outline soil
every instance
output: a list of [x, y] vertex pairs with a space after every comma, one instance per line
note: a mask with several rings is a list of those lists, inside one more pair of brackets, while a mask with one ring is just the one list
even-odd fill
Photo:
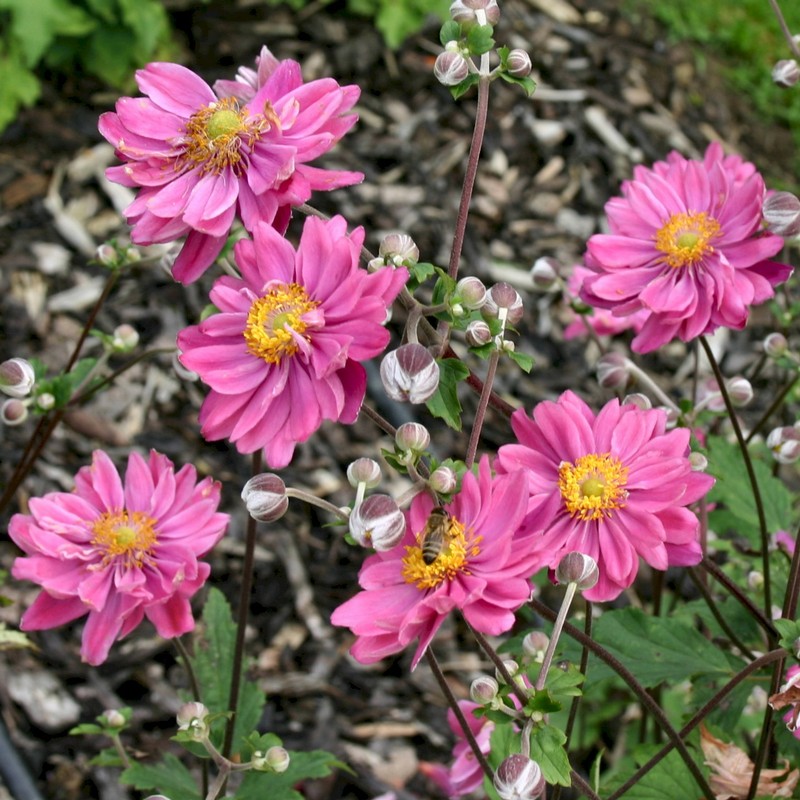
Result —
[[[690, 46], [669, 44], [662, 29], [644, 17], [626, 18], [613, 0], [506, 0], [497, 38], [531, 53], [539, 90], [532, 100], [502, 82], [493, 86], [490, 119], [464, 258], [465, 273], [530, 289], [529, 268], [538, 257], [551, 256], [567, 268], [580, 261], [587, 237], [603, 227], [603, 206], [638, 162], [650, 163], [674, 149], [696, 158], [713, 138], [754, 161], [769, 177], [794, 158], [789, 132], [760, 125], [744, 99], [727, 89], [712, 60], [700, 75]], [[445, 721], [445, 705], [426, 666], [410, 674], [408, 653], [364, 669], [347, 656], [350, 633], [328, 626], [330, 612], [353, 593], [361, 554], [345, 544], [324, 514], [294, 503], [285, 519], [260, 530], [248, 647], [255, 662], [251, 674], [271, 698], [261, 729], [279, 734], [290, 749], [328, 748], [355, 769], [303, 787], [308, 800], [372, 798], [391, 789], [401, 799], [438, 797], [419, 762], [448, 761], [452, 743]], [[215, 1], [205, 4], [175, 3], [170, 10], [184, 45], [185, 62], [211, 82], [250, 62], [265, 42], [278, 57], [299, 60], [307, 79], [329, 75], [362, 88], [359, 125], [323, 163], [366, 173], [364, 184], [313, 198], [316, 207], [365, 227], [372, 251], [387, 231], [411, 233], [425, 260], [446, 265], [475, 105], [474, 93], [456, 103], [432, 75], [439, 29], [431, 24], [397, 52], [388, 51], [366, 20], [345, 14], [342, 3], [312, 4], [300, 15], [242, 0], [236, 3]], [[106, 274], [91, 257], [96, 244], [127, 231], [99, 173], [113, 160], [97, 132], [97, 115], [113, 106], [115, 96], [81, 75], [46, 81], [42, 102], [21, 114], [0, 139], [0, 358], [37, 357], [54, 370], [62, 369]], [[35, 635], [38, 650], [0, 653], [0, 712], [15, 749], [45, 798], [121, 800], [138, 796], [119, 786], [114, 770], [89, 765], [99, 740], [69, 736], [68, 728], [109, 708], [132, 705], [136, 712], [127, 742], [145, 759], [179, 748], [169, 741], [185, 680], [172, 647], [144, 626], [114, 648], [107, 662], [95, 670], [79, 662], [80, 625]], [[237, 495], [249, 475], [250, 463], [223, 443], [203, 443], [195, 423], [204, 388], [177, 378], [170, 355], [163, 353], [126, 372], [112, 390], [66, 417], [17, 497], [22, 510], [30, 496], [70, 488], [72, 475], [100, 447], [122, 464], [129, 450], [156, 447], [178, 463], [191, 462], [224, 483], [224, 509], [234, 515], [229, 534], [211, 557], [213, 583], [236, 605], [241, 576], [245, 517]], [[496, 383], [502, 396], [527, 406], [576, 385], [600, 399], [590, 368], [597, 350], [562, 337], [565, 314], [557, 295], [526, 294], [526, 314], [517, 348], [537, 357], [531, 376], [503, 370]], [[105, 332], [126, 321], [139, 330], [142, 348], [171, 348], [178, 330], [197, 319], [206, 302], [210, 277], [187, 289], [173, 283], [154, 257], [121, 279], [95, 323]], [[326, 425], [297, 455], [282, 477], [342, 506], [353, 500], [344, 472], [350, 461], [391, 443], [364, 417], [350, 429]], [[457, 623], [447, 623], [435, 643], [454, 692], [463, 698], [471, 679], [486, 668]], [[34, 425], [0, 428], [0, 487], [8, 480]], [[0, 618], [13, 627], [36, 593], [34, 587], [10, 583], [2, 590], [12, 601]], [[390, 407], [371, 389], [368, 399], [396, 424], [410, 418], [430, 422], [424, 410]], [[462, 436], [433, 425], [435, 449], [443, 455], [463, 453]], [[490, 414], [484, 444], [487, 450], [510, 438], [505, 418]], [[678, 344], [659, 357], [666, 388], [687, 351]], [[16, 550], [0, 541], [0, 564], [10, 568]], [[463, 398], [468, 419], [476, 404], [469, 392]], [[35, 678], [29, 688], [18, 688], [22, 673]], [[403, 486], [395, 474], [385, 491]]]

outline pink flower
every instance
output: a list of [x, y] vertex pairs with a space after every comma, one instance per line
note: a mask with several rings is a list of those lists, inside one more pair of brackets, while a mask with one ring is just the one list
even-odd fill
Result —
[[350, 651], [360, 663], [371, 663], [403, 650], [412, 640], [419, 640], [411, 665], [415, 668], [448, 613], [458, 608], [474, 629], [495, 636], [508, 630], [514, 624], [514, 611], [529, 599], [531, 590], [528, 579], [534, 564], [534, 555], [529, 545], [530, 536], [514, 537], [525, 513], [525, 477], [521, 474], [492, 478], [488, 458], [481, 461], [477, 477], [470, 472], [465, 475], [461, 490], [445, 508], [447, 514], [440, 553], [426, 546], [425, 530], [435, 504], [428, 495], [417, 495], [407, 513], [406, 535], [394, 549], [369, 556], [361, 569], [359, 582], [363, 590], [335, 610], [332, 616], [333, 624], [349, 627], [358, 638]]
[[290, 207], [307, 202], [313, 190], [328, 190], [362, 181], [362, 173], [324, 170], [306, 164], [329, 150], [352, 126], [358, 117], [349, 113], [359, 96], [358, 86], [340, 87], [332, 78], [303, 83], [299, 63], [289, 60], [279, 62], [262, 50], [254, 90], [245, 102], [229, 93], [220, 99], [200, 77], [181, 65], [153, 62], [135, 74], [143, 98], [121, 97], [115, 111], [101, 115], [99, 129], [125, 163], [107, 170], [109, 179], [141, 191], [124, 213], [133, 227], [132, 240], [141, 245], [188, 237], [172, 269], [175, 279], [187, 284], [196, 280], [214, 261], [224, 244], [237, 214], [250, 233], [258, 221], [271, 223], [283, 232], [289, 219]]
[[499, 473], [523, 469], [527, 477], [528, 506], [522, 530], [535, 532], [531, 544], [537, 568], [555, 569], [564, 555], [575, 550], [595, 558], [601, 575], [595, 587], [583, 593], [590, 601], [612, 600], [635, 581], [640, 557], [656, 569], [697, 564], [702, 558], [697, 517], [686, 506], [704, 496], [714, 482], [712, 477], [693, 471], [688, 457], [690, 430], [682, 428], [666, 432], [666, 415], [662, 409], [644, 410], [612, 399], [596, 416], [573, 392], [566, 392], [555, 402], [538, 403], [530, 420], [520, 408], [510, 418], [518, 443], [501, 446], [495, 465]]
[[209, 296], [220, 312], [178, 334], [181, 363], [198, 374], [211, 389], [198, 416], [207, 440], [230, 439], [243, 454], [263, 448], [272, 469], [288, 465], [296, 444], [309, 438], [325, 419], [348, 423], [356, 420], [366, 391], [365, 369], [358, 363], [378, 355], [388, 345], [389, 333], [383, 326], [388, 308], [408, 278], [407, 269], [386, 267], [371, 274], [357, 267], [365, 232], [359, 227], [349, 237], [342, 216], [326, 222], [316, 218], [307, 218], [297, 251], [272, 227], [261, 222], [254, 230], [253, 240], [242, 240], [235, 245], [235, 257], [243, 278], [223, 277], [217, 280]]
[[786, 724], [788, 729], [796, 739], [800, 739], [800, 726], [798, 726], [798, 718], [800, 715], [800, 705], [797, 701], [797, 684], [800, 683], [800, 665], [794, 665], [787, 670], [785, 677], [786, 681], [780, 688], [780, 692], [785, 694], [788, 699], [794, 700], [794, 702], [789, 703], [790, 709], [782, 718]]
[[88, 615], [82, 638], [82, 660], [94, 665], [104, 662], [113, 642], [126, 636], [147, 616], [163, 638], [181, 636], [195, 627], [189, 601], [209, 576], [210, 567], [197, 559], [208, 553], [222, 537], [229, 515], [217, 512], [221, 485], [207, 477], [198, 483], [195, 468], [187, 464], [176, 473], [170, 459], [152, 450], [147, 460], [135, 452], [130, 455], [124, 481], [105, 452], [95, 450], [92, 465], [78, 470], [73, 493], [54, 492], [30, 501], [30, 515], [15, 514], [10, 521], [9, 536], [27, 555], [16, 559], [12, 573], [15, 578], [29, 580], [42, 586], [42, 591], [21, 619], [22, 630], [50, 629]]
[[631, 345], [636, 352], [649, 352], [677, 337], [686, 342], [723, 326], [740, 329], [746, 324], [750, 305], [760, 303], [774, 295], [774, 286], [790, 276], [790, 266], [768, 260], [782, 249], [783, 239], [762, 229], [762, 207], [766, 193], [763, 180], [752, 165], [735, 156], [724, 157], [719, 143], [710, 144], [703, 161], [688, 160], [675, 151], [651, 169], [639, 166], [634, 169], [634, 180], [622, 183], [622, 197], [612, 199], [605, 205], [611, 234], [596, 234], [589, 239], [586, 264], [595, 274], [585, 279], [580, 297], [589, 305], [612, 310], [617, 317], [645, 310], [647, 319]]

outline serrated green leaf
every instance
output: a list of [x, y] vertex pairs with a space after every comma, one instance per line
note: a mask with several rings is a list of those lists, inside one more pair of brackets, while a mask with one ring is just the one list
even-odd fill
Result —
[[201, 795], [198, 791], [194, 778], [182, 762], [173, 755], [168, 753], [162, 762], [152, 765], [137, 763], [133, 764], [120, 775], [120, 782], [131, 785], [140, 790], [155, 790], [167, 796], [172, 800], [201, 800]]
[[524, 372], [529, 373], [531, 370], [535, 362], [534, 358], [528, 354], [515, 351], [506, 351], [506, 355], [514, 361]]
[[96, 755], [90, 759], [89, 763], [93, 766], [99, 766], [120, 768], [125, 766], [120, 755], [115, 748], [111, 747], [102, 750]]
[[488, 52], [493, 49], [495, 43], [492, 36], [493, 30], [492, 25], [475, 25], [468, 30], [466, 40], [469, 50], [472, 55], [481, 55]]
[[105, 733], [105, 729], [97, 724], [91, 723], [84, 723], [73, 727], [68, 731], [69, 735], [99, 735]]
[[[699, 790], [696, 782], [678, 753], [673, 750], [621, 797], [625, 800], [675, 800], [679, 798], [694, 798], [699, 796]], [[636, 761], [639, 766], [645, 763], [659, 748], [655, 746], [644, 746], [636, 750]], [[624, 783], [630, 775], [617, 775], [613, 785], [603, 787], [603, 794]]]
[[440, 33], [440, 41], [443, 47], [450, 41], [458, 41], [461, 37], [461, 32], [460, 25], [453, 20], [448, 20], [442, 27]]
[[564, 746], [566, 742], [566, 735], [559, 729], [552, 725], [546, 725], [534, 730], [531, 736], [531, 745], [530, 758], [538, 763], [545, 779], [548, 783], [566, 786], [571, 786], [570, 765]]
[[800, 620], [791, 620], [782, 618], [772, 621], [780, 635], [779, 645], [794, 655], [797, 649], [795, 644], [800, 637]]
[[36, 77], [14, 53], [10, 51], [8, 55], [0, 56], [0, 133], [16, 118], [19, 108], [31, 106], [38, 100], [41, 90], [40, 83]]
[[522, 77], [510, 75], [509, 73], [505, 72], [499, 73], [501, 78], [508, 83], [515, 84], [521, 86], [526, 93], [529, 98], [534, 94], [537, 87], [536, 82], [528, 76]]
[[469, 369], [459, 359], [436, 359], [440, 369], [440, 378], [436, 393], [426, 402], [426, 406], [433, 416], [444, 420], [447, 425], [455, 430], [461, 430], [461, 414], [462, 408], [457, 393], [458, 382], [465, 380], [469, 373]]
[[30, 640], [25, 633], [17, 630], [8, 630], [6, 623], [0, 623], [0, 651], [26, 648], [37, 649], [35, 644]]
[[479, 76], [475, 74], [470, 74], [466, 79], [459, 84], [449, 88], [454, 99], [458, 99], [466, 93], [473, 85], [477, 84], [479, 80]]
[[236, 800], [298, 800], [303, 800], [303, 796], [292, 787], [304, 780], [325, 777], [335, 768], [348, 769], [346, 765], [339, 761], [331, 754], [320, 750], [307, 752], [290, 751], [290, 761], [288, 769], [283, 773], [247, 772], [236, 794]]

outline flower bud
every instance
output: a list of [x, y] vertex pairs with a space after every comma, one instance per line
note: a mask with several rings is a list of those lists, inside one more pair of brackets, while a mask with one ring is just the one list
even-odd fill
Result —
[[118, 262], [118, 256], [116, 248], [112, 245], [108, 243], [103, 243], [96, 248], [95, 255], [95, 260], [105, 266], [115, 266]]
[[261, 473], [248, 480], [242, 489], [241, 496], [251, 517], [257, 521], [272, 522], [282, 517], [287, 511], [289, 502], [284, 481], [277, 475], [270, 473]]
[[509, 74], [516, 77], [525, 77], [530, 74], [532, 67], [531, 58], [527, 52], [518, 48], [510, 50], [506, 63]]
[[362, 457], [352, 462], [347, 469], [347, 477], [349, 482], [352, 487], [357, 488], [360, 484], [364, 484], [366, 488], [374, 488], [381, 482], [381, 468], [377, 461], [369, 458]]
[[602, 356], [597, 363], [597, 378], [601, 387], [614, 389], [623, 388], [627, 385], [629, 377], [629, 370], [628, 361], [623, 354], [616, 352], [609, 352]]
[[431, 489], [438, 494], [449, 494], [455, 491], [457, 484], [457, 476], [455, 472], [452, 468], [444, 466], [440, 466], [432, 472], [428, 480], [428, 484]]
[[416, 263], [419, 259], [419, 250], [413, 239], [406, 234], [396, 233], [386, 235], [379, 246], [379, 255], [384, 258], [386, 263], [392, 263], [398, 266], [406, 261]]
[[290, 756], [287, 750], [280, 746], [273, 746], [266, 751], [265, 758], [267, 763], [272, 771], [276, 773], [283, 773], [288, 769], [290, 762]]
[[772, 72], [772, 79], [775, 84], [782, 88], [790, 88], [796, 85], [800, 79], [800, 67], [794, 59], [784, 59], [778, 61], [774, 66]]
[[426, 348], [419, 344], [409, 343], [387, 354], [381, 362], [380, 373], [382, 382], [388, 396], [396, 401], [407, 401], [415, 404], [422, 403], [435, 394], [439, 383], [439, 366]]
[[[519, 671], [519, 665], [514, 659], [504, 659], [502, 662], [508, 673], [513, 679]], [[495, 676], [498, 682], [505, 685], [505, 679], [498, 669], [495, 669]]]
[[725, 402], [717, 382], [714, 378], [708, 378], [700, 383], [697, 388], [698, 398], [698, 405], [705, 407], [712, 411], [720, 412], [725, 410]]
[[434, 75], [439, 82], [446, 86], [453, 86], [459, 84], [469, 76], [469, 65], [464, 56], [457, 52], [446, 50], [438, 55], [434, 64]]
[[509, 284], [505, 282], [501, 282], [494, 285], [488, 292], [487, 301], [482, 310], [484, 316], [490, 318], [505, 318], [509, 324], [516, 325], [522, 318], [524, 312], [522, 299], [518, 292]]
[[170, 800], [170, 798], [164, 795], [158, 794], [160, 795], [151, 795], [144, 799], [146, 800]]
[[123, 324], [116, 327], [113, 332], [111, 345], [116, 352], [130, 352], [138, 345], [139, 339], [139, 335], [135, 328], [128, 324]]
[[[460, 24], [468, 27], [478, 23], [475, 7], [472, 0], [468, 3], [464, 0], [455, 0], [451, 3], [450, 10], [451, 18]], [[488, 2], [484, 2], [481, 8], [485, 11], [487, 23], [491, 25], [496, 25], [500, 17], [500, 10], [496, 0], [488, 0]]]
[[542, 631], [532, 631], [523, 638], [522, 645], [523, 652], [535, 661], [542, 661], [551, 639]]
[[576, 583], [579, 590], [584, 591], [592, 588], [597, 582], [599, 578], [599, 572], [596, 561], [592, 557], [577, 551], [573, 551], [565, 555], [560, 561], [555, 571], [557, 581], [562, 584], [567, 583]]
[[36, 404], [39, 409], [46, 411], [50, 410], [55, 406], [56, 400], [55, 396], [48, 392], [41, 392], [36, 399]]
[[771, 450], [775, 459], [778, 463], [785, 464], [795, 463], [800, 457], [800, 432], [797, 428], [790, 426], [786, 426], [774, 429], [767, 435], [766, 444]]
[[533, 283], [536, 288], [542, 291], [549, 291], [558, 286], [559, 268], [559, 264], [556, 259], [549, 257], [541, 257], [536, 260], [533, 265], [530, 272]]
[[350, 515], [348, 523], [350, 533], [359, 544], [366, 547], [372, 547], [378, 551], [386, 551], [395, 546], [403, 536], [406, 528], [405, 517], [395, 501], [390, 496], [383, 494], [375, 494], [367, 498], [354, 509]]
[[420, 453], [427, 449], [430, 442], [430, 435], [426, 427], [419, 423], [410, 422], [401, 424], [395, 433], [395, 441], [398, 448], [402, 451], [410, 451], [413, 453]]
[[632, 393], [625, 396], [622, 401], [621, 405], [633, 405], [643, 410], [650, 410], [652, 407], [652, 403], [648, 397], [641, 393]]
[[485, 304], [487, 297], [487, 291], [483, 282], [475, 276], [468, 276], [458, 281], [455, 288], [455, 295], [463, 306], [470, 310], [476, 310], [480, 308]]
[[501, 800], [533, 800], [541, 795], [545, 787], [545, 781], [540, 768], [538, 764], [527, 756], [520, 754], [511, 754], [498, 767], [494, 777], [493, 784]]
[[202, 703], [196, 702], [189, 702], [180, 707], [176, 716], [178, 724], [178, 730], [188, 732], [195, 741], [201, 741], [207, 737], [209, 733], [209, 727], [205, 719], [209, 716], [209, 711]]
[[731, 402], [736, 407], [741, 407], [745, 406], [753, 399], [754, 393], [751, 383], [745, 377], [737, 376], [727, 381], [727, 388]]
[[28, 415], [27, 405], [20, 400], [13, 398], [5, 401], [0, 407], [0, 421], [7, 426], [11, 427], [22, 424], [26, 419]]
[[103, 712], [98, 721], [103, 725], [110, 728], [123, 728], [128, 723], [125, 717], [118, 709], [110, 709]]
[[0, 391], [13, 398], [23, 398], [30, 394], [35, 382], [35, 375], [33, 367], [27, 360], [20, 358], [13, 358], [0, 363]]
[[754, 570], [749, 572], [748, 572], [746, 580], [749, 589], [754, 591], [762, 588], [764, 584], [764, 576], [762, 572]]
[[490, 703], [495, 700], [499, 690], [499, 685], [496, 679], [488, 675], [484, 675], [474, 679], [470, 686], [470, 698], [476, 703], [480, 705], [485, 705]]
[[765, 337], [762, 345], [765, 353], [768, 357], [775, 359], [784, 355], [789, 351], [788, 342], [785, 336], [778, 332], [774, 332]]
[[469, 347], [481, 347], [492, 341], [492, 335], [489, 326], [484, 320], [474, 320], [468, 324], [465, 333], [465, 338]]
[[706, 456], [699, 452], [692, 452], [689, 456], [689, 460], [692, 471], [704, 472], [707, 469], [708, 463]]
[[794, 237], [800, 234], [800, 199], [790, 192], [782, 191], [772, 192], [765, 200], [762, 209], [762, 215], [769, 231], [778, 235], [788, 238]]

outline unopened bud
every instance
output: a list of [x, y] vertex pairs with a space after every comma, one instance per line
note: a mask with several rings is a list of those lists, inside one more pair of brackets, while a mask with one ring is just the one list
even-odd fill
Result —
[[762, 215], [769, 231], [786, 238], [794, 237], [800, 234], [800, 199], [792, 193], [784, 191], [777, 191], [772, 193], [765, 199], [762, 209]]
[[139, 335], [135, 328], [128, 324], [123, 324], [116, 327], [113, 332], [112, 347], [119, 352], [130, 352], [138, 345], [139, 339]]
[[621, 405], [633, 405], [643, 410], [650, 410], [652, 407], [652, 402], [647, 396], [641, 393], [630, 393], [623, 398]]
[[747, 573], [747, 584], [749, 589], [754, 590], [760, 589], [764, 584], [764, 576], [762, 572], [753, 570]]
[[[555, 572], [557, 581], [562, 584], [573, 583], [577, 584], [579, 590], [584, 591], [592, 588], [597, 582], [599, 578], [599, 572], [596, 561], [592, 557], [574, 550], [566, 555], [560, 560]], [[584, 482], [584, 492], [590, 491], [592, 487], [585, 487], [592, 479]]]
[[30, 394], [35, 382], [35, 375], [33, 367], [27, 360], [20, 358], [13, 358], [0, 363], [0, 391], [13, 398], [23, 398]]
[[119, 257], [116, 248], [112, 245], [108, 243], [104, 243], [97, 247], [95, 254], [96, 261], [106, 266], [114, 266], [118, 263]]
[[458, 281], [455, 288], [455, 296], [464, 307], [470, 310], [476, 310], [480, 308], [485, 304], [487, 297], [487, 291], [483, 282], [475, 276], [468, 276]]
[[523, 638], [522, 647], [524, 653], [535, 661], [541, 661], [550, 643], [550, 638], [543, 631], [532, 631]]
[[627, 385], [629, 377], [629, 367], [627, 359], [623, 354], [616, 352], [609, 352], [602, 356], [597, 363], [597, 378], [601, 387], [614, 389], [623, 388]]
[[501, 800], [533, 800], [541, 795], [545, 788], [545, 781], [540, 768], [538, 764], [527, 756], [520, 754], [511, 754], [498, 767], [494, 777], [493, 784], [496, 791]]
[[381, 378], [385, 391], [391, 399], [410, 402], [414, 404], [423, 403], [436, 393], [439, 382], [439, 365], [424, 346], [410, 342], [387, 354], [381, 362], [380, 371]]
[[706, 470], [708, 465], [708, 459], [701, 453], [696, 451], [689, 454], [689, 458], [690, 466], [692, 471], [702, 472]]
[[457, 85], [467, 78], [469, 74], [469, 65], [464, 56], [457, 52], [451, 51], [444, 51], [437, 56], [434, 65], [434, 75], [439, 82], [446, 86], [452, 86]]
[[558, 286], [558, 269], [559, 265], [556, 259], [549, 257], [541, 257], [536, 260], [531, 269], [531, 276], [534, 286], [541, 291], [549, 291]]
[[767, 436], [766, 443], [772, 452], [775, 459], [778, 463], [785, 464], [795, 463], [800, 457], [800, 432], [797, 428], [790, 426], [786, 426], [774, 429]]
[[[455, 0], [451, 3], [450, 10], [451, 18], [462, 25], [467, 26], [477, 24], [478, 20], [475, 7], [472, 0], [469, 3], [464, 0]], [[487, 23], [491, 25], [496, 25], [500, 18], [500, 10], [496, 0], [489, 0], [480, 7], [485, 11]]]
[[375, 487], [381, 482], [381, 468], [377, 461], [366, 457], [362, 457], [352, 462], [347, 469], [347, 477], [350, 485], [356, 488], [361, 484], [370, 489]]
[[413, 239], [406, 234], [396, 233], [386, 235], [379, 246], [379, 255], [388, 263], [392, 263], [398, 266], [406, 261], [416, 263], [419, 259], [419, 250]]
[[105, 727], [122, 729], [128, 723], [125, 717], [118, 709], [110, 709], [105, 711], [104, 711], [99, 720]]
[[427, 449], [430, 442], [430, 434], [425, 426], [419, 423], [410, 422], [401, 424], [395, 434], [395, 442], [398, 448], [402, 451], [410, 451], [414, 453], [420, 453]]
[[242, 489], [241, 496], [251, 517], [257, 521], [272, 522], [282, 517], [287, 511], [289, 502], [284, 481], [277, 475], [270, 473], [262, 473], [248, 480]]
[[510, 50], [506, 63], [509, 74], [516, 77], [525, 77], [530, 74], [532, 67], [531, 58], [527, 52], [518, 48]]
[[786, 59], [777, 61], [772, 70], [772, 79], [775, 84], [782, 88], [790, 88], [796, 85], [800, 79], [800, 67], [794, 59]]
[[449, 494], [455, 491], [457, 484], [457, 476], [455, 472], [452, 468], [444, 466], [440, 466], [432, 472], [428, 480], [428, 484], [431, 489], [438, 494]]
[[47, 411], [53, 408], [56, 403], [56, 398], [52, 393], [46, 392], [42, 392], [36, 396], [36, 404], [39, 409]]
[[266, 761], [271, 769], [276, 773], [283, 773], [288, 769], [290, 762], [290, 756], [287, 750], [280, 746], [273, 746], [268, 749], [265, 755]]
[[205, 719], [209, 716], [209, 709], [201, 703], [197, 702], [189, 702], [180, 707], [176, 716], [178, 724], [178, 730], [188, 732], [194, 740], [200, 741], [206, 738], [209, 733], [209, 727]]
[[524, 312], [522, 299], [518, 292], [509, 283], [501, 282], [494, 285], [488, 292], [487, 301], [482, 310], [484, 316], [490, 318], [500, 318], [504, 315], [506, 320], [512, 325], [516, 325], [522, 318]]
[[737, 376], [727, 381], [727, 388], [731, 402], [734, 406], [739, 407], [745, 406], [753, 399], [754, 393], [751, 383], [745, 377]]
[[765, 353], [768, 357], [775, 359], [785, 355], [788, 351], [788, 342], [785, 336], [778, 332], [774, 332], [765, 337], [762, 345]]
[[0, 407], [0, 421], [7, 426], [11, 427], [22, 424], [28, 416], [27, 405], [20, 400], [13, 398], [5, 401]]
[[[514, 678], [519, 671], [519, 663], [512, 659], [506, 659], [502, 661], [503, 665], [510, 676]], [[497, 669], [495, 669], [495, 675], [498, 682], [502, 684], [506, 683], [505, 679], [501, 672]]]
[[478, 677], [471, 683], [469, 692], [473, 702], [483, 705], [491, 703], [497, 696], [499, 689], [498, 681], [494, 678], [487, 675]]
[[488, 324], [482, 320], [474, 320], [468, 324], [465, 333], [465, 338], [469, 347], [481, 347], [492, 341], [492, 334]]
[[406, 528], [405, 517], [395, 501], [389, 496], [381, 493], [369, 496], [355, 508], [350, 515], [348, 523], [350, 533], [359, 544], [366, 547], [372, 547], [378, 551], [391, 550], [402, 538]]

